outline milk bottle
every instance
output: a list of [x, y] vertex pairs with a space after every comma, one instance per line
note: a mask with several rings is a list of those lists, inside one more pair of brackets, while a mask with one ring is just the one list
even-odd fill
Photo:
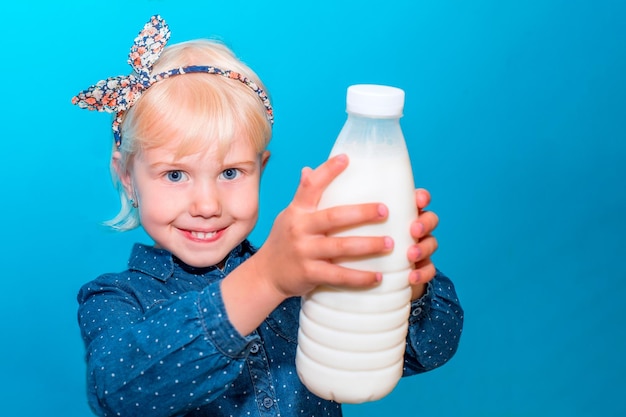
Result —
[[347, 90], [347, 119], [331, 151], [330, 157], [344, 152], [349, 158], [349, 166], [329, 185], [317, 208], [368, 202], [383, 202], [389, 209], [388, 219], [384, 223], [363, 226], [342, 231], [336, 235], [357, 236], [391, 236], [395, 242], [393, 252], [380, 256], [342, 259], [337, 262], [350, 268], [383, 272], [381, 285], [368, 289], [356, 289], [322, 286], [302, 297], [296, 363], [298, 375], [307, 388], [320, 397], [344, 403], [358, 403], [380, 399], [393, 390], [402, 374], [411, 294], [408, 278], [411, 267], [407, 257], [407, 250], [414, 242], [410, 234], [410, 223], [417, 218], [412, 170], [408, 153], [399, 121], [404, 107], [404, 91], [397, 88], [378, 85], [352, 85]]

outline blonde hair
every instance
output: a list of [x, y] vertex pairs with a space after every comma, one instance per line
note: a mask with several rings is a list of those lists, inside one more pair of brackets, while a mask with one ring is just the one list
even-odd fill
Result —
[[[239, 135], [248, 139], [259, 154], [266, 149], [271, 138], [272, 129], [266, 115], [266, 109], [256, 93], [243, 83], [213, 74], [197, 73], [188, 73], [157, 82], [142, 94], [141, 98], [124, 114], [120, 128], [122, 140], [119, 148], [114, 146], [113, 151], [119, 151], [121, 155], [118, 168], [121, 174], [131, 171], [134, 156], [142, 151], [162, 146], [173, 139], [177, 141], [177, 158], [203, 150], [217, 142], [219, 151], [225, 153], [234, 137]], [[241, 73], [267, 92], [257, 75], [234, 55], [228, 47], [216, 41], [204, 39], [184, 42], [166, 47], [151, 71], [157, 74], [178, 67], [194, 65], [208, 65]], [[111, 174], [120, 196], [121, 208], [117, 216], [104, 224], [121, 231], [133, 229], [140, 225], [139, 217], [123, 187], [117, 171], [112, 163]]]

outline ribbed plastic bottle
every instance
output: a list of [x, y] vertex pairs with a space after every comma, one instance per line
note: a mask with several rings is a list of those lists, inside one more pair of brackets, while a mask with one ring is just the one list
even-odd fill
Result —
[[372, 202], [381, 202], [387, 205], [390, 214], [385, 222], [362, 226], [342, 231], [336, 235], [355, 236], [392, 236], [395, 246], [391, 253], [380, 256], [343, 259], [336, 262], [351, 268], [383, 272], [381, 285], [368, 289], [359, 289], [321, 286], [302, 298], [296, 360], [297, 371], [301, 380], [310, 391], [323, 398], [343, 403], [358, 403], [380, 399], [390, 393], [397, 384], [402, 374], [411, 295], [408, 277], [412, 266], [407, 257], [407, 250], [415, 242], [410, 234], [410, 225], [417, 217], [412, 169], [400, 122], [404, 105], [404, 91], [394, 87], [368, 84], [349, 86], [347, 93], [347, 119], [331, 151], [330, 157], [344, 152], [349, 158], [349, 165], [326, 189], [317, 208]]

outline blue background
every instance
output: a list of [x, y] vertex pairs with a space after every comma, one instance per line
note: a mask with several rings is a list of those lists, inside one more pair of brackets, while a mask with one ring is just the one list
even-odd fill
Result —
[[0, 314], [0, 415], [89, 417], [85, 398], [83, 348], [75, 319], [77, 288], [102, 272], [123, 269], [132, 241], [148, 241], [140, 231], [116, 235], [99, 225], [117, 212], [117, 198], [108, 176], [110, 117], [72, 107], [71, 96], [104, 77], [128, 73], [127, 54], [134, 37], [151, 14], [160, 12], [172, 27], [172, 42], [218, 35], [258, 72], [271, 92], [276, 112], [273, 157], [263, 178], [261, 219], [251, 239], [261, 244], [276, 214], [292, 199], [302, 165], [316, 166], [324, 160], [343, 122], [346, 86], [363, 82], [395, 85], [406, 90], [405, 116], [402, 122], [413, 162], [416, 184], [431, 190], [434, 209], [441, 218], [436, 264], [454, 279], [466, 311], [466, 324], [459, 351], [450, 363], [430, 373], [403, 380], [392, 394], [379, 402], [346, 407], [346, 416], [402, 415], [413, 416], [626, 416], [625, 304], [626, 194], [626, 4], [622, 1], [537, 0], [275, 1], [261, 2], [123, 1], [13, 2], [2, 6], [2, 147], [6, 178], [2, 182], [3, 251]]

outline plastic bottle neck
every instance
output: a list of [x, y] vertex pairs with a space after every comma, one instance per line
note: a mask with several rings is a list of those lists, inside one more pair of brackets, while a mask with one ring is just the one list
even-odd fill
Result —
[[388, 121], [397, 122], [402, 116], [403, 115], [393, 116], [376, 116], [359, 114], [357, 113], [347, 112], [347, 116], [349, 119], [360, 120], [374, 120], [384, 122], [384, 121]]
[[406, 148], [402, 131], [399, 121], [399, 117], [389, 118], [373, 118], [349, 112], [346, 121], [337, 139], [333, 148], [332, 154], [343, 152], [354, 155], [359, 154], [370, 154], [374, 155], [379, 153], [398, 152], [398, 149], [404, 150]]

